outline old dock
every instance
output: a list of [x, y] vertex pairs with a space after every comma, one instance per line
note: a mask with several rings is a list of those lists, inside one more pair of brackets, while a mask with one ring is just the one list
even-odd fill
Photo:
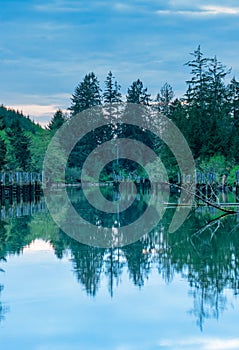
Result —
[[14, 200], [19, 201], [21, 200], [26, 201], [31, 201], [37, 196], [41, 195], [42, 189], [42, 174], [38, 173], [30, 172], [0, 172], [0, 201], [3, 205], [7, 199], [11, 204]]

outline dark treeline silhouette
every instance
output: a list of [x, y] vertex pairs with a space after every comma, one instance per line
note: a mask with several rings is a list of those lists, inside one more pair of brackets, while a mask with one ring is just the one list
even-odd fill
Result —
[[[186, 89], [184, 95], [180, 98], [175, 96], [172, 85], [165, 82], [153, 97], [139, 78], [132, 82], [126, 92], [122, 93], [120, 85], [110, 70], [102, 86], [94, 72], [88, 73], [73, 91], [67, 114], [60, 109], [55, 112], [46, 129], [41, 128], [19, 112], [0, 106], [0, 170], [16, 169], [21, 170], [41, 170], [45, 151], [51, 138], [60, 127], [76, 114], [94, 106], [109, 105], [113, 103], [126, 102], [149, 106], [163, 113], [175, 123], [184, 135], [192, 151], [199, 169], [217, 172], [218, 177], [222, 177], [226, 172], [230, 185], [234, 180], [236, 171], [239, 167], [239, 82], [231, 74], [231, 70], [224, 66], [216, 57], [205, 57], [200, 46], [191, 53], [190, 59], [186, 64], [190, 75], [186, 82]], [[166, 146], [151, 134], [138, 128], [110, 125], [104, 129], [94, 130], [77, 143], [68, 160], [67, 178], [75, 180], [79, 175], [79, 170], [87, 156], [95, 146], [115, 137], [124, 137], [135, 138], [147, 144], [158, 153], [164, 162], [170, 176], [174, 177], [177, 172], [176, 162], [173, 156]], [[127, 167], [127, 171], [132, 170], [129, 162], [121, 163], [121, 169]], [[105, 175], [109, 175], [113, 168], [108, 168]], [[18, 137], [13, 138], [17, 132]]]
[[[191, 149], [198, 168], [202, 170], [214, 171], [220, 179], [227, 171], [227, 176], [231, 185], [235, 176], [235, 172], [239, 166], [238, 145], [239, 135], [239, 83], [235, 77], [230, 77], [231, 71], [218, 60], [216, 56], [211, 58], [205, 57], [200, 46], [191, 54], [191, 59], [185, 64], [189, 69], [190, 77], [186, 82], [187, 87], [184, 95], [180, 98], [176, 98], [172, 86], [166, 82], [155, 96], [151, 95], [140, 79], [135, 80], [127, 90], [125, 102], [149, 106], [165, 115], [175, 123], [184, 135]], [[147, 144], [158, 153], [165, 164], [170, 176], [175, 178], [177, 171], [176, 162], [170, 150], [161, 142], [145, 131], [134, 127], [116, 126], [106, 129], [95, 130], [94, 134], [86, 135], [76, 146], [69, 159], [68, 165], [70, 169], [81, 167], [87, 156], [96, 145], [116, 137], [127, 137], [137, 139]], [[73, 118], [78, 113], [90, 107], [120, 102], [123, 100], [120, 86], [110, 70], [105, 82], [103, 92], [96, 76], [93, 72], [87, 74], [75, 89], [71, 99], [70, 112], [68, 118]], [[127, 163], [121, 164], [121, 168], [127, 167], [131, 170]]]

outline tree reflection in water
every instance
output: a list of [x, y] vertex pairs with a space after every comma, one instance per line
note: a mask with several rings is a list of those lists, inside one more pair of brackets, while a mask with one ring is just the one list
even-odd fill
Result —
[[[204, 321], [209, 318], [218, 318], [225, 309], [227, 304], [225, 290], [230, 289], [236, 296], [239, 291], [239, 230], [236, 216], [226, 216], [218, 218], [219, 212], [205, 207], [200, 207], [191, 212], [190, 217], [177, 232], [169, 233], [168, 228], [175, 209], [168, 209], [159, 225], [151, 232], [133, 244], [119, 248], [98, 248], [84, 245], [74, 240], [58, 229], [47, 213], [36, 214], [32, 217], [25, 217], [13, 219], [9, 222], [1, 222], [0, 229], [0, 259], [7, 259], [9, 254], [20, 254], [25, 246], [38, 237], [51, 243], [57, 256], [60, 260], [65, 254], [70, 252], [74, 273], [78, 281], [84, 288], [88, 295], [96, 297], [103, 277], [107, 279], [109, 293], [113, 297], [115, 290], [119, 284], [124, 270], [128, 271], [129, 278], [135, 286], [142, 288], [152, 272], [155, 268], [166, 283], [170, 283], [174, 280], [175, 274], [179, 274], [188, 281], [190, 294], [194, 300], [192, 309], [190, 313], [196, 317], [198, 326], [202, 329]], [[80, 208], [83, 198], [79, 192], [75, 205]], [[0, 319], [4, 313], [3, 307], [0, 303]], [[95, 214], [88, 211], [88, 216]]]

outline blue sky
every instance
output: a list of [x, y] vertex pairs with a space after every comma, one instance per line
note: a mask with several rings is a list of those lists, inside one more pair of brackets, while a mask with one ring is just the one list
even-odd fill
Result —
[[190, 59], [190, 54], [200, 43], [205, 56], [211, 57], [215, 55], [226, 65], [232, 68], [232, 72], [239, 80], [239, 3], [235, 0], [222, 1], [218, 0], [196, 0], [192, 2], [188, 0], [73, 0], [14, 0], [0, 0], [0, 74], [1, 78], [0, 91], [0, 103], [22, 110], [41, 123], [46, 123], [57, 108], [66, 109], [70, 104], [70, 97], [76, 86], [88, 72], [95, 71], [102, 85], [109, 70], [113, 72], [122, 87], [122, 93], [126, 93], [128, 86], [139, 77], [154, 96], [166, 81], [171, 84], [177, 96], [181, 96], [186, 90], [185, 82], [189, 77], [189, 69], [183, 65]]

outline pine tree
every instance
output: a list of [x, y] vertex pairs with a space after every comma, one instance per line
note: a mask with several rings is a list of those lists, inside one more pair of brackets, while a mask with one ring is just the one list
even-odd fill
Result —
[[121, 87], [117, 82], [111, 71], [109, 71], [105, 83], [105, 90], [103, 94], [103, 99], [104, 103], [109, 104], [122, 102], [122, 95], [120, 92]]
[[48, 125], [48, 129], [49, 129], [54, 132], [60, 128], [65, 122], [66, 120], [66, 116], [62, 111], [61, 109], [58, 109], [50, 121]]
[[150, 101], [150, 95], [147, 91], [147, 88], [144, 88], [142, 81], [139, 78], [138, 80], [133, 82], [131, 86], [128, 88], [127, 101], [128, 103], [132, 103], [139, 104], [148, 105]]
[[156, 97], [157, 109], [162, 112], [167, 116], [169, 116], [170, 110], [170, 104], [174, 96], [174, 93], [172, 88], [170, 84], [166, 83], [165, 83], [160, 90]]
[[227, 95], [227, 93], [224, 81], [225, 77], [231, 72], [231, 69], [227, 69], [220, 61], [219, 62], [216, 56], [214, 58], [210, 60], [208, 70], [208, 86], [210, 102], [213, 112], [214, 116], [219, 116], [220, 110], [222, 110], [223, 106], [225, 103]]
[[239, 83], [234, 76], [233, 78], [228, 86], [228, 100], [229, 98], [231, 116], [233, 117], [233, 123], [238, 125], [239, 128]]
[[187, 138], [195, 158], [202, 157], [208, 157], [217, 153], [225, 154], [227, 147], [227, 141], [228, 137], [227, 130], [227, 117], [228, 113], [226, 97], [227, 93], [225, 88], [224, 79], [229, 72], [216, 58], [204, 58], [200, 46], [192, 54], [194, 59], [186, 63], [191, 69], [192, 78], [188, 81], [188, 89], [185, 98], [188, 124], [187, 133]]
[[191, 54], [193, 56], [193, 60], [187, 62], [186, 65], [190, 67], [192, 76], [191, 80], [186, 81], [188, 85], [187, 98], [187, 103], [193, 102], [194, 103], [196, 102], [201, 114], [202, 114], [205, 107], [205, 102], [206, 94], [205, 94], [207, 86], [208, 79], [207, 71], [207, 67], [209, 59], [202, 56], [204, 56], [199, 45], [197, 49]]
[[228, 94], [228, 100], [230, 111], [231, 122], [230, 125], [230, 132], [228, 145], [230, 152], [230, 158], [236, 161], [237, 165], [239, 162], [239, 151], [238, 153], [239, 147], [239, 83], [234, 76], [233, 78], [228, 86], [227, 90]]
[[6, 129], [5, 128], [6, 126], [4, 118], [1, 113], [0, 115], [0, 130]]
[[14, 123], [13, 122], [11, 129], [7, 130], [7, 134], [9, 138], [10, 144], [10, 165], [12, 169], [17, 169], [21, 170], [26, 171], [30, 170], [31, 163], [31, 159], [30, 144], [31, 144], [30, 139], [24, 132], [21, 128], [18, 121]]
[[6, 163], [6, 156], [7, 150], [5, 142], [2, 136], [0, 134], [0, 170], [1, 172], [3, 168]]
[[228, 127], [230, 124], [229, 115], [230, 109], [228, 105], [228, 92], [224, 81], [225, 77], [229, 74], [231, 70], [227, 68], [215, 57], [209, 61], [208, 68], [208, 94], [207, 105], [208, 119], [207, 123], [208, 133], [208, 139], [207, 146], [209, 155], [213, 155], [217, 153], [222, 154], [227, 157], [229, 149], [228, 148], [229, 136], [230, 136]]
[[86, 75], [85, 76], [82, 82], [77, 86], [71, 99], [72, 100], [72, 104], [69, 109], [73, 112], [71, 112], [72, 116], [77, 114], [78, 113], [91, 107], [96, 106], [101, 104], [101, 97], [100, 93], [101, 91], [98, 80], [94, 73], [93, 72]]

